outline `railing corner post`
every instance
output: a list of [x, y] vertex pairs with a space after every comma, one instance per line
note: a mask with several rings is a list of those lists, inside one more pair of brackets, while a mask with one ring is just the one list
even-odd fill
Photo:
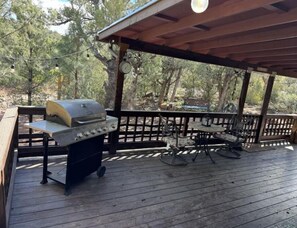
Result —
[[255, 139], [255, 143], [259, 143], [261, 140], [261, 138], [263, 130], [264, 124], [264, 120], [263, 115], [259, 115], [259, 119], [257, 128], [256, 133]]
[[183, 136], [186, 136], [188, 131], [188, 129], [189, 117], [187, 117], [189, 116], [185, 117], [185, 119], [183, 127]]

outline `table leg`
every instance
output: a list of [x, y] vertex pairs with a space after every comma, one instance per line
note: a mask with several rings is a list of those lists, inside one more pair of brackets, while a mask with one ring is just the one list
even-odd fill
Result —
[[44, 184], [45, 184], [48, 182], [47, 179], [48, 170], [47, 172], [48, 164], [48, 138], [47, 134], [44, 133], [43, 138], [43, 144], [44, 148], [43, 155], [43, 174], [42, 181], [39, 183]]
[[[215, 164], [215, 162], [212, 157], [209, 150], [208, 143], [211, 136], [210, 132], [208, 135], [206, 132], [199, 131], [197, 136], [198, 136], [196, 140], [195, 145], [197, 149], [200, 149], [204, 151], [206, 156], [209, 156], [210, 160]], [[194, 162], [196, 159], [198, 155], [198, 151], [195, 156], [192, 160]]]

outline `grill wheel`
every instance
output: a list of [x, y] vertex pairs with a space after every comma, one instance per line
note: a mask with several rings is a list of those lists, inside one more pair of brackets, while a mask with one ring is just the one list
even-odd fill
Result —
[[106, 167], [104, 166], [100, 166], [97, 170], [97, 174], [98, 178], [103, 177], [105, 173], [106, 169]]

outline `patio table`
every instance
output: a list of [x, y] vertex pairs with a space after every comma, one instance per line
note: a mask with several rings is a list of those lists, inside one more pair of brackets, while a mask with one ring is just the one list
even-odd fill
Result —
[[[223, 132], [225, 131], [225, 128], [221, 126], [213, 124], [212, 124], [208, 126], [203, 125], [202, 122], [190, 121], [188, 124], [189, 128], [197, 129], [199, 131], [197, 137], [198, 142], [200, 147], [204, 146], [203, 147], [203, 151], [204, 150], [206, 155], [209, 156], [212, 162], [215, 163], [210, 154], [208, 144], [210, 138], [214, 133]], [[194, 161], [196, 160], [198, 153], [197, 153], [193, 160]]]

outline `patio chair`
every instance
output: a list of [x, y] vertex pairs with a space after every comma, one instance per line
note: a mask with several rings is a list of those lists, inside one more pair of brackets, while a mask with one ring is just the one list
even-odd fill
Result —
[[209, 158], [214, 165], [216, 163], [212, 157], [210, 153], [210, 150], [208, 146], [209, 142], [209, 137], [210, 139], [211, 134], [207, 132], [199, 131], [195, 137], [195, 145], [196, 153], [194, 157], [192, 160], [194, 163], [200, 153], [203, 152], [204, 152], [207, 157], [209, 157]]
[[[204, 152], [207, 157], [209, 157], [213, 164], [215, 164], [215, 162], [212, 157], [210, 153], [209, 142], [210, 137], [211, 139], [212, 133], [213, 132], [208, 131], [207, 128], [203, 128], [205, 129], [200, 129], [195, 137], [195, 145], [196, 153], [193, 159], [192, 160], [194, 163], [196, 159], [201, 152]], [[201, 120], [201, 125], [204, 127], [208, 127], [210, 128], [213, 122], [213, 118], [210, 117], [209, 114], [207, 114], [203, 116]]]
[[240, 120], [237, 117], [233, 116], [230, 122], [228, 129], [223, 133], [218, 133], [214, 135], [214, 137], [223, 141], [225, 145], [225, 147], [217, 150], [217, 154], [221, 155], [221, 156], [229, 158], [240, 159], [241, 155], [238, 151], [242, 151], [242, 144], [246, 142], [247, 138], [249, 135], [249, 131], [245, 129], [245, 125], [246, 126], [252, 123], [253, 119], [251, 118]]
[[160, 116], [162, 131], [162, 139], [166, 144], [166, 150], [163, 154], [162, 152], [160, 159], [163, 163], [174, 166], [180, 166], [187, 165], [188, 163], [185, 158], [181, 157], [183, 156], [178, 153], [185, 151], [187, 146], [192, 146], [195, 144], [194, 140], [193, 140], [186, 136], [181, 136], [180, 134], [180, 130], [174, 120], [168, 120], [168, 119], [161, 116]]

